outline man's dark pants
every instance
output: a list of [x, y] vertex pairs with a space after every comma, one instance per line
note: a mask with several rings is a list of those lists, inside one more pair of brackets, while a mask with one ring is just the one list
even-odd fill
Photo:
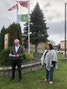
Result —
[[21, 70], [21, 59], [16, 59], [18, 60], [12, 60], [12, 79], [16, 78], [15, 77], [15, 70], [16, 64], [18, 66], [19, 78], [19, 80], [22, 79]]

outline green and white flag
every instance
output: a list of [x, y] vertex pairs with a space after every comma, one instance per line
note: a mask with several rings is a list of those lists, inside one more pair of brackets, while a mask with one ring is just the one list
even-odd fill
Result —
[[28, 20], [28, 14], [21, 14], [23, 15], [18, 15], [17, 18], [17, 22], [27, 22]]

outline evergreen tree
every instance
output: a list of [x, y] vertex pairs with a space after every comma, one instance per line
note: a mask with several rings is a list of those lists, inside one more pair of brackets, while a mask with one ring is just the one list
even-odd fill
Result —
[[61, 48], [59, 43], [57, 47], [60, 51]]
[[22, 43], [21, 30], [20, 24], [14, 24], [16, 23], [11, 24], [8, 28], [5, 29], [4, 25], [0, 33], [0, 50], [1, 52], [4, 48], [4, 37], [6, 33], [9, 33], [9, 40], [8, 44], [10, 44], [7, 46], [12, 47], [14, 45], [14, 41], [15, 39], [19, 39], [21, 45]]
[[[37, 3], [35, 7], [30, 16], [30, 27], [31, 35], [30, 40], [31, 38], [31, 43], [35, 45], [35, 52], [37, 52], [37, 48], [39, 43], [43, 42], [47, 42], [48, 40], [47, 41], [48, 36], [47, 29], [48, 29], [46, 25], [46, 23], [44, 19], [44, 16], [41, 9], [40, 8], [39, 4]], [[26, 33], [28, 33], [28, 23], [25, 24], [26, 28], [25, 26], [24, 31]]]
[[17, 24], [13, 23], [13, 24], [9, 26], [8, 31], [10, 35], [9, 36], [9, 46], [13, 46], [14, 45], [14, 41], [15, 39], [19, 39], [20, 40], [20, 44], [22, 44], [21, 31], [21, 29], [20, 24]]
[[4, 26], [3, 27], [0, 34], [0, 50], [1, 52], [3, 48], [4, 50], [4, 36], [6, 32], [6, 30]]

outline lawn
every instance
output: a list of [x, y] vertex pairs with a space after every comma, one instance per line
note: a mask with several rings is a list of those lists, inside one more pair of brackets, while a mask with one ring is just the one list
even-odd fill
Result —
[[67, 61], [64, 61], [64, 56], [62, 55], [58, 55], [59, 60], [59, 64], [58, 62], [59, 66], [58, 70], [55, 70], [54, 75], [54, 84], [53, 85], [49, 85], [49, 82], [46, 82], [46, 83], [42, 81], [45, 79], [45, 73], [44, 69], [34, 72], [33, 72], [26, 74], [22, 75], [23, 79], [23, 83], [22, 81], [21, 85], [18, 81], [18, 76], [16, 76], [16, 79], [11, 82], [9, 82], [9, 79], [11, 78], [7, 77], [0, 77], [0, 89], [67, 89]]

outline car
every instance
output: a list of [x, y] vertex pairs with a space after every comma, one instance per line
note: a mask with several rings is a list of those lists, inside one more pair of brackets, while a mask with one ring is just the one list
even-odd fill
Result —
[[64, 51], [59, 50], [55, 51], [60, 54], [64, 54]]

